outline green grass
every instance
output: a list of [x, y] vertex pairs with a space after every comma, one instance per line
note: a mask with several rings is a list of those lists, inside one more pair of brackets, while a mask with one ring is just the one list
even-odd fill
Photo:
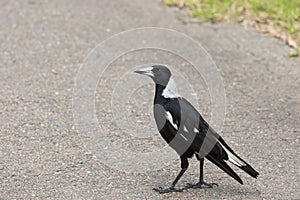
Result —
[[276, 33], [270, 33], [283, 39], [288, 37], [296, 42], [296, 48], [299, 49], [300, 41], [300, 0], [162, 0], [165, 4], [173, 6], [186, 7], [190, 8], [190, 15], [197, 18], [202, 21], [207, 21], [216, 22], [221, 21], [240, 22], [246, 19], [257, 21], [265, 26], [270, 26], [275, 27]]
[[270, 19], [273, 23], [274, 25], [283, 27], [284, 28], [291, 34], [300, 36], [299, 34], [300, 30], [300, 1], [298, 0], [262, 0], [260, 1], [256, 0], [252, 0], [248, 2], [252, 5], [250, 7], [256, 15], [260, 12], [264, 12], [267, 13]]

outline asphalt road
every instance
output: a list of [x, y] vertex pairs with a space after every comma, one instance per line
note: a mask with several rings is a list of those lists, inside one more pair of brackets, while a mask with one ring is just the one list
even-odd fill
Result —
[[[226, 23], [216, 24], [198, 24], [186, 17], [178, 10], [166, 7], [155, 1], [148, 0], [56, 1], [37, 1], [33, 0], [15, 1], [1, 0], [0, 5], [0, 127], [0, 199], [299, 199], [299, 179], [300, 69], [300, 59], [285, 57], [288, 48], [282, 41], [241, 26]], [[147, 172], [131, 173], [124, 170], [128, 165], [118, 170], [106, 164], [89, 149], [89, 137], [79, 132], [75, 123], [73, 106], [74, 86], [81, 65], [94, 47], [102, 41], [119, 32], [134, 28], [151, 26], [170, 28], [186, 34], [202, 44], [217, 65], [224, 86], [226, 97], [226, 112], [221, 134], [234, 150], [262, 174], [255, 180], [235, 168], [244, 181], [244, 186], [240, 185], [210, 163], [206, 162], [205, 177], [208, 182], [218, 182], [220, 186], [212, 189], [189, 190], [182, 193], [157, 194], [151, 189], [156, 186], [164, 186], [171, 182], [180, 168], [179, 159], [175, 159], [157, 171], [149, 167]], [[142, 152], [154, 149], [160, 151], [165, 145], [155, 130], [155, 126], [151, 116], [151, 105], [154, 89], [150, 83], [134, 91], [123, 115], [107, 127], [107, 135], [116, 146], [131, 152]], [[95, 111], [99, 122], [104, 123], [114, 110], [110, 107], [113, 97], [112, 91], [117, 87], [116, 81], [125, 73], [120, 66], [138, 65], [138, 63], [157, 62], [167, 62], [188, 80], [195, 80], [193, 72], [184, 59], [156, 50], [141, 50], [118, 58], [106, 71], [106, 76], [99, 83], [95, 92]], [[211, 107], [203, 79], [197, 84], [193, 84], [200, 110], [209, 122]], [[177, 186], [183, 186], [186, 182], [198, 180], [198, 165], [195, 158], [189, 170]], [[152, 130], [153, 137], [146, 134], [142, 137], [129, 134], [130, 128], [135, 129], [135, 119], [140, 132]], [[122, 120], [132, 119], [124, 131], [120, 125]], [[100, 145], [106, 155], [110, 153], [112, 161], [119, 152], [108, 152]], [[134, 82], [125, 83], [123, 85], [134, 85]], [[184, 89], [179, 85], [179, 91]]]

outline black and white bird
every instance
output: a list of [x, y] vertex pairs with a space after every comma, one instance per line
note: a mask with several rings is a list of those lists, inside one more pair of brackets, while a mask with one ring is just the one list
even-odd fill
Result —
[[[192, 105], [184, 98], [179, 95], [176, 91], [175, 83], [171, 77], [171, 72], [165, 65], [155, 65], [134, 72], [151, 77], [155, 84], [154, 111], [154, 115], [157, 127], [164, 140], [179, 154], [181, 162], [181, 170], [171, 185], [165, 188], [154, 188], [154, 190], [160, 193], [164, 193], [176, 191], [180, 192], [188, 188], [201, 188], [202, 186], [211, 187], [217, 183], [206, 183], [203, 178], [204, 157], [216, 165], [241, 184], [243, 184], [241, 179], [231, 168], [227, 163], [229, 162], [235, 165], [256, 179], [259, 173], [255, 170], [245, 161], [236, 154], [227, 144], [220, 135], [215, 132]], [[185, 188], [178, 189], [174, 187], [187, 169], [189, 165], [188, 158], [191, 158], [194, 154], [200, 162], [200, 177], [199, 182], [193, 184], [189, 183]]]

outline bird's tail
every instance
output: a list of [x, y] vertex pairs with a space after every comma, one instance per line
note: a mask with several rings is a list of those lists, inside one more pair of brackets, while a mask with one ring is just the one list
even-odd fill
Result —
[[220, 143], [223, 149], [227, 153], [228, 157], [228, 160], [235, 165], [241, 169], [254, 178], [258, 178], [256, 177], [260, 174], [257, 171], [241, 158], [236, 154], [234, 152], [225, 142], [220, 136], [219, 140], [219, 144]]
[[208, 154], [208, 155], [205, 157], [220, 168], [225, 172], [235, 179], [236, 180], [241, 184], [243, 184], [243, 182], [240, 177], [236, 174], [224, 160], [220, 158], [215, 158], [215, 157]]

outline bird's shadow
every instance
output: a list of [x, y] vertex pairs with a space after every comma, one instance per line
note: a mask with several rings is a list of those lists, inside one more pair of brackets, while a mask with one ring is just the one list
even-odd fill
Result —
[[220, 198], [226, 198], [235, 199], [232, 197], [236, 196], [236, 198], [245, 197], [248, 199], [260, 199], [262, 198], [260, 190], [256, 188], [247, 186], [231, 185], [225, 185], [219, 184], [219, 186], [211, 188], [206, 188], [196, 189], [190, 188], [192, 189], [187, 189], [186, 192], [198, 193], [202, 193], [204, 192], [209, 196], [217, 196]]
[[262, 194], [260, 190], [256, 188], [248, 186], [231, 185], [223, 184], [224, 185], [219, 184], [219, 186], [215, 186], [212, 188], [193, 188], [185, 189], [184, 192], [180, 193], [184, 196], [186, 192], [191, 193], [196, 193], [200, 195], [204, 193], [209, 196], [218, 196], [218, 198], [225, 198], [234, 199], [233, 197], [239, 198], [241, 197], [245, 197], [248, 199], [260, 199], [262, 198]]

